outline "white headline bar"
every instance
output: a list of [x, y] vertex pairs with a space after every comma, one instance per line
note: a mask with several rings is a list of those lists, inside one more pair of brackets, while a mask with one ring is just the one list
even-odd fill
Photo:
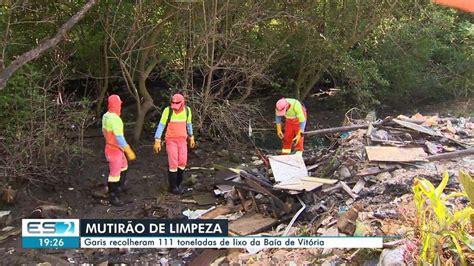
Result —
[[260, 248], [382, 248], [383, 244], [383, 237], [81, 237], [81, 248], [245, 248], [249, 249]]

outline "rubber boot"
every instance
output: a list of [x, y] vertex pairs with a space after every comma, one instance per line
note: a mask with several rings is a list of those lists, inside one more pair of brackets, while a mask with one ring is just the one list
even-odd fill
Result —
[[184, 169], [182, 169], [178, 168], [177, 173], [177, 187], [180, 192], [183, 193], [183, 189], [181, 185], [182, 182], [184, 178]]
[[118, 197], [117, 191], [119, 184], [119, 182], [108, 182], [109, 195], [110, 199], [110, 203], [115, 206], [123, 206], [124, 204]]
[[117, 192], [120, 193], [127, 192], [126, 182], [127, 174], [128, 170], [125, 170], [121, 172], [120, 177], [119, 186], [118, 184]]
[[168, 171], [168, 176], [169, 188], [169, 192], [170, 192], [174, 194], [181, 194], [178, 188], [177, 187], [177, 172]]

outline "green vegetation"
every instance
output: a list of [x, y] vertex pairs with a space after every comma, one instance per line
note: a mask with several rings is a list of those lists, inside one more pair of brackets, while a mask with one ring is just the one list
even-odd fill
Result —
[[[179, 90], [185, 93], [189, 104], [193, 107], [196, 133], [231, 142], [239, 137], [261, 108], [255, 97], [279, 94], [307, 100], [314, 94], [331, 88], [338, 89], [337, 95], [320, 102], [335, 107], [358, 107], [362, 108], [416, 104], [449, 99], [472, 97], [473, 93], [473, 23], [471, 15], [424, 1], [286, 1], [282, 2], [226, 1], [119, 1], [101, 0], [66, 34], [60, 43], [20, 68], [0, 91], [0, 135], [5, 151], [16, 151], [27, 134], [37, 142], [20, 161], [39, 165], [38, 154], [45, 158], [58, 155], [54, 148], [46, 149], [52, 136], [62, 136], [66, 144], [80, 149], [75, 139], [65, 139], [73, 125], [87, 126], [93, 110], [96, 118], [104, 111], [104, 100], [108, 94], [119, 93], [126, 103], [125, 119], [135, 121], [130, 139], [139, 140], [165, 105], [171, 92]], [[7, 0], [0, 5], [0, 70], [7, 68], [18, 56], [38, 46], [40, 42], [55, 35], [59, 27], [83, 7], [88, 1], [29, 1]], [[39, 132], [49, 133], [39, 139]], [[75, 137], [81, 134], [73, 130]]]
[[[457, 255], [456, 259], [460, 261], [462, 265], [467, 265], [466, 259], [464, 254], [465, 250], [472, 250], [472, 238], [468, 231], [470, 219], [474, 214], [474, 210], [471, 205], [459, 210], [448, 207], [448, 200], [458, 197], [466, 197], [467, 193], [454, 192], [444, 196], [443, 192], [449, 180], [449, 175], [446, 171], [441, 182], [436, 189], [431, 182], [426, 179], [415, 179], [413, 189], [418, 221], [417, 222], [418, 227], [417, 229], [421, 242], [420, 261], [436, 265], [443, 265], [444, 260], [442, 258], [445, 253], [453, 253]], [[466, 174], [461, 172], [460, 175], [462, 179], [473, 179]]]

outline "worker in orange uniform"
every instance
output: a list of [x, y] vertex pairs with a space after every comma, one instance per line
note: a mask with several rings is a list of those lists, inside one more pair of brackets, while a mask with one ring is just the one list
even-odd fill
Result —
[[[304, 147], [304, 139], [303, 135], [305, 128], [307, 118], [306, 109], [304, 105], [299, 101], [295, 99], [289, 98], [282, 98], [276, 102], [276, 124], [277, 134], [280, 139], [283, 139], [283, 143], [282, 154], [288, 154], [291, 152], [293, 141], [295, 144], [295, 149], [297, 154], [302, 154]], [[283, 134], [282, 127], [282, 120], [285, 116], [285, 128]]]
[[119, 192], [124, 189], [128, 167], [127, 157], [131, 161], [136, 160], [136, 155], [127, 143], [125, 139], [122, 119], [120, 118], [122, 101], [118, 95], [112, 95], [108, 97], [108, 112], [103, 115], [102, 120], [102, 131], [106, 141], [105, 150], [105, 155], [109, 164], [108, 188], [110, 197], [111, 204], [117, 206], [122, 206], [123, 202], [118, 197]]
[[467, 12], [474, 13], [474, 1], [472, 0], [433, 0], [435, 3], [449, 7], [451, 7], [462, 10]]
[[191, 109], [185, 105], [185, 100], [183, 95], [179, 94], [174, 94], [171, 99], [171, 104], [167, 107], [164, 110], [155, 134], [154, 152], [159, 153], [162, 147], [161, 140], [163, 132], [166, 127], [166, 133], [165, 137], [169, 168], [168, 175], [169, 191], [174, 194], [182, 194], [183, 192], [181, 185], [184, 177], [184, 173], [187, 162], [187, 139], [189, 138], [190, 147], [195, 148], [195, 140], [193, 134]]

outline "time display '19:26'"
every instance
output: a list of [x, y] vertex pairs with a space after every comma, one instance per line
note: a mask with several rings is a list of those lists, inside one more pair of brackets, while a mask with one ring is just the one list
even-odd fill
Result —
[[61, 238], [40, 238], [39, 240], [41, 248], [42, 247], [63, 247], [64, 245], [64, 240]]

